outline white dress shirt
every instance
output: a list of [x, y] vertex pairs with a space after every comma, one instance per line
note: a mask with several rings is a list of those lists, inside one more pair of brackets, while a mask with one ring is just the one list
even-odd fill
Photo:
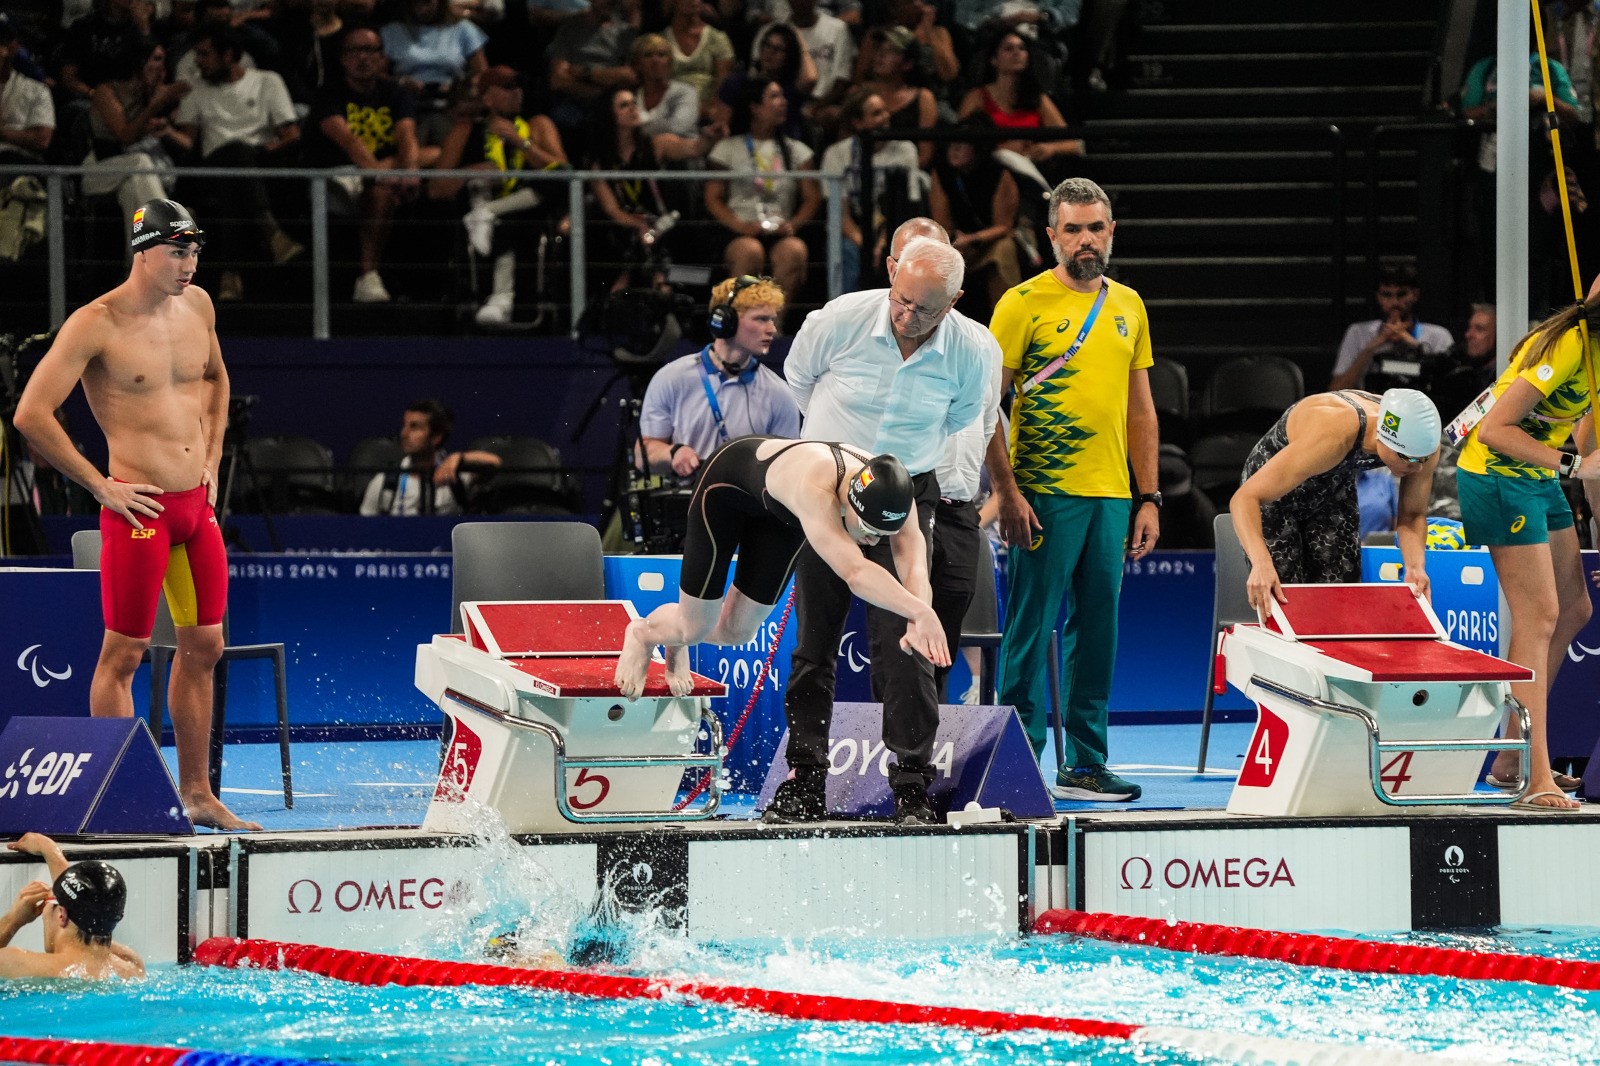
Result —
[[941, 495], [945, 499], [960, 502], [972, 502], [978, 497], [987, 446], [993, 435], [998, 416], [1003, 360], [997, 346], [992, 372], [986, 382], [983, 410], [979, 418], [950, 437], [946, 445], [944, 455], [936, 469]]
[[845, 442], [872, 454], [887, 453], [898, 457], [913, 476], [933, 470], [941, 461], [949, 436], [980, 419], [989, 386], [1001, 359], [1000, 347], [988, 330], [952, 310], [931, 336], [908, 358], [902, 358], [890, 320], [889, 289], [876, 289], [841, 295], [807, 317], [787, 356], [783, 373], [805, 417], [802, 439]]

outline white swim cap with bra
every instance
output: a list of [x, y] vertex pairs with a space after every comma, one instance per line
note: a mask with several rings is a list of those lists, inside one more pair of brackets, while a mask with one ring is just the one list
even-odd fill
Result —
[[1401, 455], [1413, 459], [1426, 459], [1439, 449], [1441, 438], [1441, 419], [1433, 402], [1421, 392], [1413, 389], [1396, 388], [1386, 391], [1381, 397], [1377, 435], [1380, 442]]

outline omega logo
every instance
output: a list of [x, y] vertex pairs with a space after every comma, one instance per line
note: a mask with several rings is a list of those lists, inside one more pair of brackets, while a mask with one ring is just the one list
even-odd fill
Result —
[[1122, 890], [1148, 890], [1155, 886], [1158, 879], [1167, 888], [1174, 890], [1212, 888], [1267, 888], [1285, 884], [1290, 887], [1297, 887], [1286, 859], [1281, 857], [1274, 860], [1262, 856], [1230, 857], [1209, 860], [1173, 858], [1157, 869], [1149, 859], [1142, 856], [1132, 856], [1121, 863], [1119, 883]]
[[[470, 890], [465, 882], [458, 881], [448, 885], [441, 878], [431, 877], [426, 879], [406, 878], [390, 881], [368, 881], [342, 880], [332, 889], [330, 902], [341, 912], [437, 910], [447, 902], [458, 903], [470, 897]], [[292, 883], [287, 890], [287, 912], [291, 914], [317, 914], [323, 912], [326, 894], [322, 885], [314, 879], [302, 878]]]

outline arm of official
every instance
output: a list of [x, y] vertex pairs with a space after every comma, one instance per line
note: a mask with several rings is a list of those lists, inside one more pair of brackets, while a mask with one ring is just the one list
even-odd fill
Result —
[[[1159, 435], [1158, 420], [1149, 383], [1148, 369], [1141, 368], [1129, 371], [1127, 433], [1130, 460], [1140, 493], [1156, 492], [1159, 487]], [[1159, 508], [1152, 502], [1136, 502], [1133, 528], [1130, 540], [1130, 555], [1138, 559], [1153, 550], [1159, 537]]]
[[806, 413], [818, 379], [826, 372], [832, 331], [829, 311], [824, 308], [807, 315], [794, 339], [783, 366], [783, 375], [801, 413]]

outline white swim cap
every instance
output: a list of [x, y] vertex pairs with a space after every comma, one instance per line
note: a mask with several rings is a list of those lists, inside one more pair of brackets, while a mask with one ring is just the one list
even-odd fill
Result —
[[1426, 459], [1439, 449], [1441, 437], [1441, 419], [1433, 402], [1419, 390], [1397, 388], [1386, 391], [1381, 398], [1377, 436], [1380, 442], [1403, 456], [1414, 459]]

